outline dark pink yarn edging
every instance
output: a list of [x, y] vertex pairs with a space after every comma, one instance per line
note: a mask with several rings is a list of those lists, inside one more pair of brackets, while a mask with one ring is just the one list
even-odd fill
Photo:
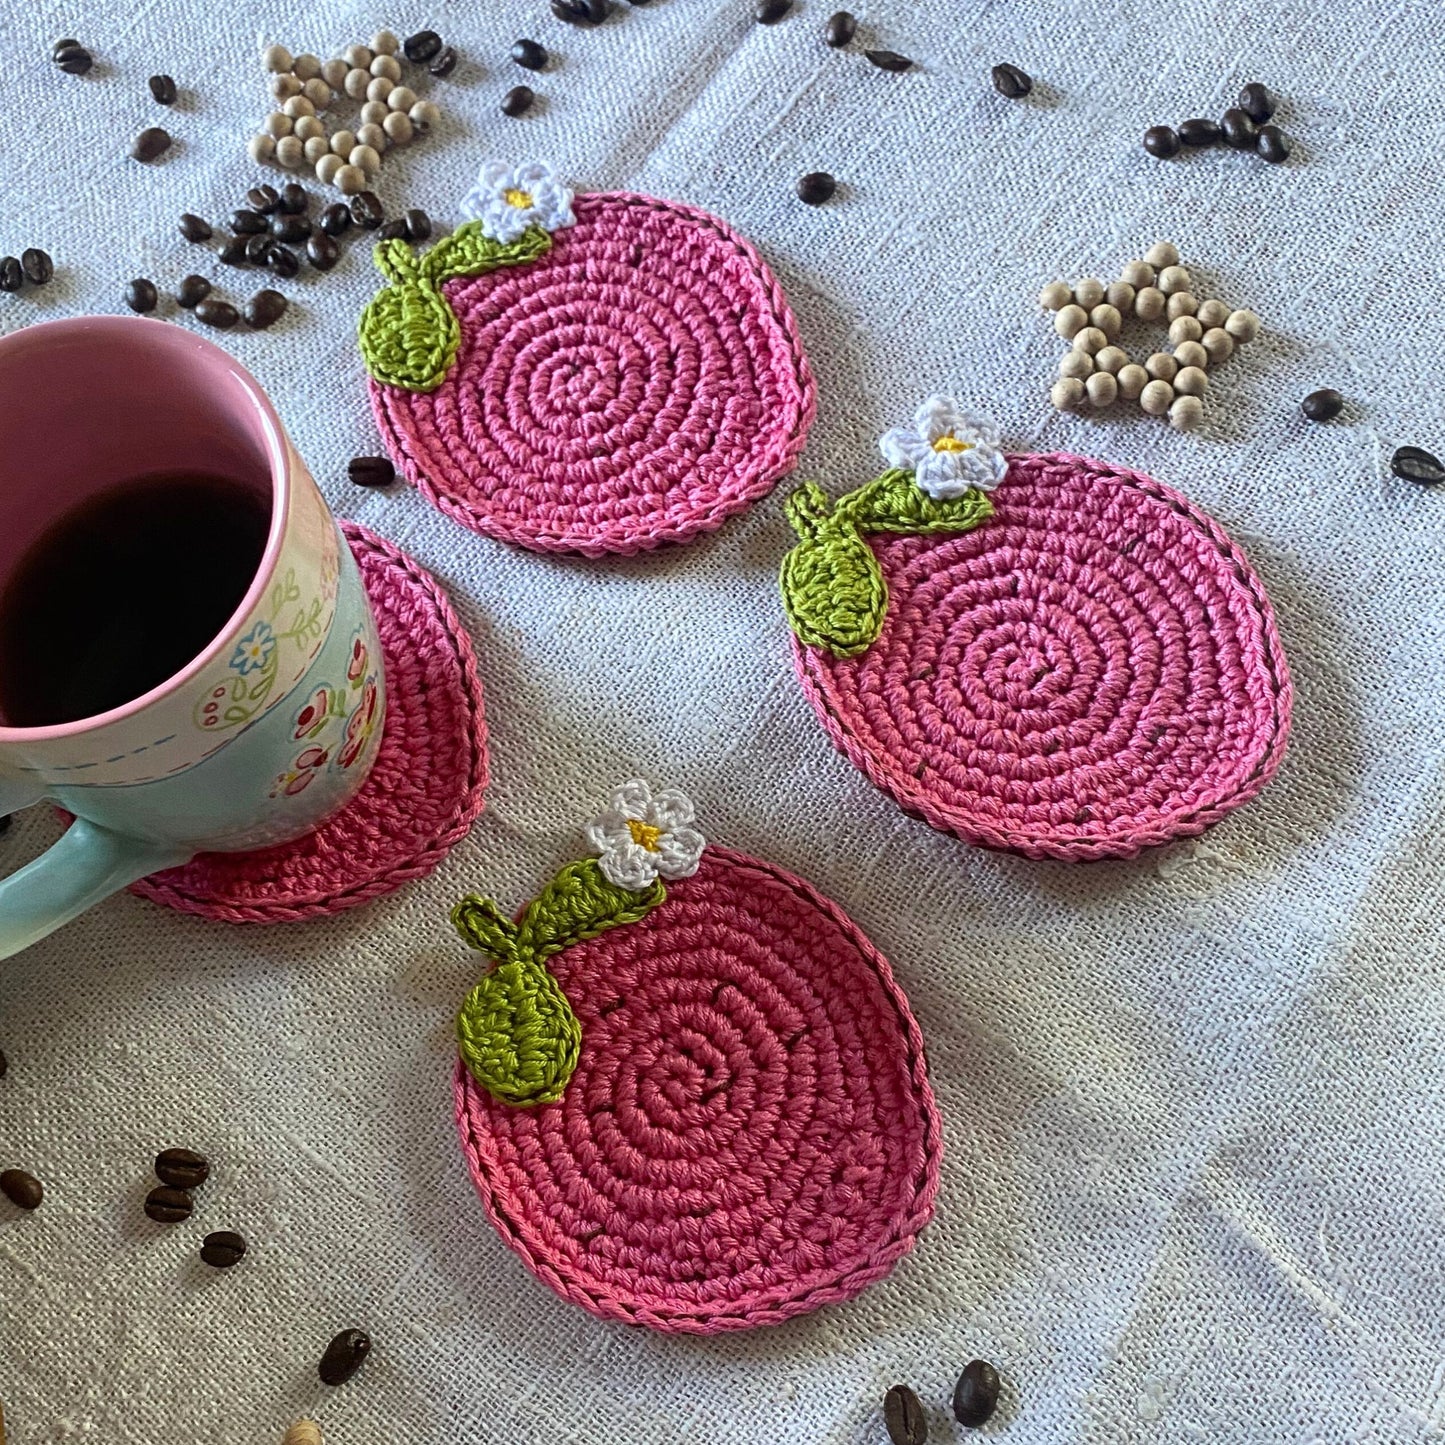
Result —
[[700, 1309], [665, 1309], [637, 1303], [584, 1272], [561, 1268], [532, 1250], [506, 1211], [479, 1160], [478, 1144], [467, 1108], [468, 1091], [478, 1087], [459, 1058], [453, 1084], [455, 1116], [472, 1181], [494, 1228], [534, 1276], [563, 1298], [602, 1318], [671, 1333], [710, 1335], [781, 1323], [825, 1306], [847, 1302], [884, 1277], [909, 1252], [932, 1217], [941, 1179], [942, 1121], [928, 1076], [925, 1047], [921, 1030], [885, 956], [840, 906], [785, 869], [727, 849], [709, 846], [708, 856], [764, 875], [780, 883], [833, 920], [854, 945], [880, 981], [907, 1043], [908, 1078], [923, 1121], [924, 1169], [917, 1179], [910, 1209], [887, 1242], [863, 1259], [842, 1269], [770, 1289], [754, 1299], [721, 1301]]
[[[471, 640], [441, 587], [425, 569], [394, 545], [357, 523], [340, 523], [374, 601], [379, 589], [368, 579], [368, 565], [383, 565], [386, 586], [406, 592], [436, 621], [451, 643], [455, 682], [470, 722], [471, 762], [448, 825], [410, 856], [396, 861], [382, 873], [351, 884], [343, 884], [321, 898], [283, 893], [274, 886], [274, 871], [266, 862], [284, 856], [292, 844], [252, 855], [212, 855], [249, 861], [255, 866], [251, 902], [222, 902], [182, 880], [195, 863], [154, 875], [131, 886], [133, 892], [162, 905], [210, 919], [233, 923], [273, 923], [302, 921], [346, 910], [396, 890], [406, 883], [429, 875], [468, 831], [482, 809], [489, 773], [487, 734], [482, 690]], [[414, 658], [383, 650], [389, 690], [410, 687], [424, 691], [436, 683], [421, 676]], [[405, 748], [405, 740], [383, 734], [382, 748]], [[331, 821], [345, 823], [347, 809]]]

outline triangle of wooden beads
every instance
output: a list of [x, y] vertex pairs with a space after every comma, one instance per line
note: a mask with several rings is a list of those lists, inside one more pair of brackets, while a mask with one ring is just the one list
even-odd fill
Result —
[[[398, 37], [383, 29], [368, 44], [349, 45], [341, 55], [325, 62], [306, 52], [293, 57], [283, 46], [272, 44], [262, 52], [262, 64], [270, 76], [275, 108], [261, 131], [250, 140], [248, 150], [253, 161], [274, 163], [287, 170], [306, 171], [345, 194], [355, 194], [371, 185], [388, 150], [429, 133], [441, 116], [438, 107], [402, 82], [404, 59]], [[343, 123], [330, 127], [322, 115], [338, 103], [353, 102], [362, 119], [354, 132]], [[366, 106], [374, 104], [380, 108], [371, 119], [366, 119]]]
[[[1042, 306], [1053, 313], [1055, 330], [1071, 347], [1060, 362], [1060, 376], [1049, 396], [1056, 409], [1106, 408], [1119, 399], [1137, 403], [1147, 414], [1165, 416], [1180, 431], [1194, 430], [1202, 418], [1208, 368], [1228, 360], [1236, 345], [1249, 342], [1258, 334], [1259, 320], [1252, 310], [1231, 308], [1219, 299], [1197, 300], [1189, 271], [1181, 265], [1177, 246], [1160, 241], [1141, 259], [1130, 261], [1110, 286], [1090, 277], [1073, 284], [1053, 281], [1039, 294]], [[1170, 350], [1153, 352], [1141, 366], [1117, 342], [1127, 315], [1167, 325]]]

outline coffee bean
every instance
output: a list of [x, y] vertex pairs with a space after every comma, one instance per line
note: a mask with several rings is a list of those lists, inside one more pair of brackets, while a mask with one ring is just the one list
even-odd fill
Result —
[[248, 258], [247, 251], [248, 237], [243, 236], [233, 236], [227, 239], [218, 255], [218, 259], [224, 264], [240, 267], [246, 265]]
[[353, 221], [364, 229], [373, 230], [381, 225], [385, 216], [384, 209], [378, 196], [372, 191], [366, 190], [357, 194], [350, 203], [350, 214]]
[[43, 1201], [44, 1189], [40, 1182], [30, 1174], [20, 1169], [9, 1169], [0, 1174], [0, 1191], [18, 1208], [29, 1211], [37, 1209]]
[[[4, 1078], [8, 1071], [8, 1060], [3, 1050], [0, 1050], [0, 1078]], [[10, 823], [10, 815], [5, 815], [4, 823], [0, 827], [0, 833], [8, 832]]]
[[844, 48], [851, 43], [856, 33], [857, 24], [856, 19], [849, 11], [838, 11], [829, 18], [824, 31], [825, 44], [833, 48]]
[[276, 240], [288, 243], [297, 243], [305, 240], [312, 234], [312, 225], [308, 218], [301, 214], [289, 213], [283, 211], [270, 218], [269, 226], [271, 234]]
[[384, 456], [359, 456], [351, 459], [348, 465], [348, 477], [354, 484], [364, 487], [383, 487], [391, 484], [395, 478], [395, 469], [390, 459]]
[[151, 1219], [160, 1223], [179, 1223], [189, 1218], [193, 1209], [193, 1202], [190, 1195], [184, 1188], [161, 1186], [151, 1190], [146, 1197], [144, 1204], [144, 1212]]
[[1396, 450], [1391, 459], [1391, 470], [1397, 477], [1417, 484], [1434, 486], [1445, 483], [1445, 464], [1428, 452], [1418, 447], [1405, 446]]
[[910, 70], [913, 66], [913, 62], [900, 54], [887, 50], [864, 50], [865, 57], [876, 67], [889, 72], [900, 73]]
[[551, 0], [551, 10], [555, 17], [567, 23], [580, 26], [591, 27], [600, 24], [610, 12], [610, 6], [598, 3], [594, 0]]
[[124, 299], [129, 309], [139, 314], [147, 314], [155, 310], [158, 302], [158, 292], [153, 282], [146, 278], [135, 278], [127, 284]]
[[73, 38], [62, 38], [54, 43], [52, 50], [52, 60], [58, 61], [60, 54], [64, 51], [71, 48], [81, 48], [81, 42]]
[[285, 184], [280, 193], [279, 208], [284, 214], [304, 214], [308, 211], [310, 200], [309, 194], [303, 186], [295, 182]]
[[308, 239], [306, 245], [306, 254], [311, 265], [316, 269], [324, 272], [333, 269], [339, 260], [341, 249], [337, 242], [322, 229], [313, 233]]
[[612, 0], [582, 0], [589, 22], [594, 25], [598, 25], [604, 22], [612, 12]]
[[396, 218], [383, 224], [377, 232], [376, 237], [378, 241], [383, 241], [406, 238], [407, 230], [405, 219]]
[[458, 62], [458, 54], [453, 46], [445, 46], [435, 55], [428, 65], [428, 70], [431, 75], [438, 78], [445, 78], [451, 75], [455, 69]]
[[261, 184], [250, 189], [246, 194], [246, 201], [249, 208], [263, 214], [270, 214], [280, 206], [280, 195], [276, 188], [268, 184]]
[[1218, 144], [1221, 138], [1221, 128], [1218, 122], [1205, 118], [1194, 118], [1184, 121], [1178, 128], [1179, 139], [1184, 146], [1193, 147], [1204, 147]]
[[247, 239], [245, 253], [247, 261], [254, 265], [262, 266], [266, 264], [273, 243], [268, 228], [266, 232], [254, 234]]
[[991, 78], [995, 89], [1003, 96], [1013, 99], [1022, 98], [1031, 92], [1033, 85], [1031, 77], [1017, 66], [1007, 63], [1001, 63], [992, 67]]
[[1166, 124], [1149, 127], [1144, 134], [1143, 143], [1147, 152], [1157, 158], [1169, 158], [1178, 154], [1180, 147], [1180, 137], [1174, 129]]
[[885, 1394], [883, 1408], [885, 1427], [892, 1445], [925, 1445], [928, 1434], [926, 1416], [921, 1402], [915, 1392], [906, 1385], [894, 1385]]
[[542, 45], [530, 39], [523, 39], [514, 43], [510, 53], [511, 59], [519, 66], [534, 71], [541, 71], [547, 64], [548, 54]]
[[161, 127], [151, 127], [142, 131], [134, 140], [130, 154], [136, 160], [147, 163], [157, 160], [170, 148], [172, 141], [170, 134]]
[[0, 292], [14, 293], [20, 291], [24, 283], [24, 272], [20, 260], [12, 256], [0, 257]]
[[90, 52], [78, 44], [71, 44], [56, 52], [54, 56], [55, 62], [62, 71], [76, 75], [83, 75], [89, 72], [93, 66], [94, 60]]
[[179, 230], [184, 239], [193, 243], [200, 243], [212, 239], [213, 230], [210, 224], [201, 217], [190, 213], [183, 213], [180, 218], [178, 225]]
[[1266, 124], [1259, 127], [1256, 142], [1257, 153], [1268, 163], [1279, 164], [1287, 160], [1290, 154], [1290, 148], [1286, 137], [1278, 127], [1271, 124]]
[[211, 296], [201, 301], [195, 308], [197, 319], [207, 326], [217, 329], [229, 329], [239, 321], [239, 314], [235, 307], [230, 303]]
[[270, 244], [266, 259], [266, 266], [280, 279], [289, 279], [296, 276], [300, 269], [300, 259], [296, 252], [286, 245], [274, 240]]
[[361, 1368], [370, 1352], [372, 1343], [368, 1333], [358, 1329], [348, 1329], [335, 1336], [328, 1345], [318, 1365], [318, 1373], [322, 1383], [329, 1386], [339, 1386], [350, 1380]]
[[514, 117], [522, 115], [532, 107], [536, 97], [532, 89], [525, 85], [518, 85], [507, 92], [501, 103], [501, 110], [503, 114]]
[[806, 204], [815, 206], [825, 204], [836, 192], [836, 180], [831, 174], [822, 171], [805, 174], [799, 179], [796, 186], [797, 195]]
[[754, 12], [754, 17], [757, 23], [768, 25], [778, 23], [788, 14], [792, 7], [792, 0], [758, 0]]
[[150, 91], [156, 103], [168, 106], [176, 101], [178, 94], [176, 83], [169, 75], [154, 75], [149, 78], [147, 83]]
[[278, 291], [268, 288], [257, 292], [246, 305], [243, 315], [247, 325], [254, 330], [267, 329], [284, 315], [289, 305], [286, 297]]
[[1247, 84], [1241, 89], [1236, 104], [1258, 125], [1268, 121], [1273, 115], [1276, 107], [1274, 99], [1264, 85], [1256, 82]]
[[46, 285], [54, 276], [54, 267], [52, 259], [43, 249], [33, 247], [25, 249], [21, 257], [21, 265], [27, 279], [34, 285]]
[[408, 60], [417, 63], [424, 63], [430, 60], [441, 50], [443, 43], [439, 34], [431, 30], [423, 30], [412, 35], [403, 42], [403, 52]]
[[1332, 388], [1322, 388], [1312, 392], [1305, 397], [1300, 404], [1301, 411], [1307, 419], [1317, 422], [1326, 422], [1338, 416], [1344, 407], [1345, 399], [1340, 392]]
[[956, 1384], [952, 1399], [953, 1414], [958, 1422], [969, 1427], [982, 1426], [992, 1415], [997, 1405], [1000, 1391], [1000, 1378], [994, 1366], [987, 1361], [974, 1360], [965, 1367]]
[[1220, 123], [1221, 135], [1225, 145], [1236, 150], [1251, 150], [1255, 148], [1257, 134], [1255, 122], [1241, 109], [1231, 108], [1225, 111]]
[[201, 1259], [207, 1264], [218, 1269], [228, 1269], [238, 1264], [246, 1254], [247, 1246], [242, 1236], [230, 1231], [217, 1231], [206, 1236], [200, 1250]]
[[209, 1176], [209, 1164], [204, 1156], [192, 1150], [178, 1147], [168, 1149], [158, 1154], [154, 1162], [154, 1171], [157, 1178], [167, 1185], [186, 1190], [193, 1190], [201, 1186]]
[[406, 211], [405, 215], [406, 239], [412, 242], [423, 242], [431, 237], [433, 229], [431, 219], [425, 211], [419, 208], [413, 208]]
[[267, 216], [251, 209], [239, 209], [231, 214], [230, 225], [235, 234], [256, 235], [267, 231], [271, 223]]
[[328, 206], [322, 213], [319, 219], [320, 230], [333, 237], [343, 235], [352, 225], [352, 212], [344, 202], [337, 202]]

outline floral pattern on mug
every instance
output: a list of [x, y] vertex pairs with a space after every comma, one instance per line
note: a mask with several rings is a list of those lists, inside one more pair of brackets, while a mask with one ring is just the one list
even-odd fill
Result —
[[268, 665], [275, 651], [276, 641], [273, 630], [269, 623], [261, 620], [239, 641], [230, 663], [230, 668], [244, 676]]
[[359, 761], [378, 732], [381, 716], [376, 671], [369, 670], [370, 656], [360, 633], [354, 639], [347, 666], [346, 683], [319, 686], [297, 712], [294, 725], [294, 738], [309, 743], [273, 784], [271, 797], [294, 796], [303, 790], [326, 765], [349, 770]]

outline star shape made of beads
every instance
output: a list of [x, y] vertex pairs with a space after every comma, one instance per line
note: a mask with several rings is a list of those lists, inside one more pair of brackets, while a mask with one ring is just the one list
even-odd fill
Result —
[[[1174, 243], [1162, 241], [1124, 267], [1118, 280], [1106, 286], [1093, 277], [1070, 284], [1052, 281], [1040, 292], [1040, 305], [1053, 314], [1055, 331], [1070, 344], [1049, 397], [1057, 410], [1104, 409], [1121, 400], [1137, 403], [1146, 414], [1167, 417], [1176, 430], [1193, 431], [1202, 420], [1209, 368], [1227, 361], [1237, 346], [1255, 339], [1261, 322], [1253, 310], [1232, 308], [1220, 299], [1197, 299], [1192, 279]], [[1118, 342], [1127, 317], [1167, 325], [1169, 350], [1155, 351], [1138, 364]]]

